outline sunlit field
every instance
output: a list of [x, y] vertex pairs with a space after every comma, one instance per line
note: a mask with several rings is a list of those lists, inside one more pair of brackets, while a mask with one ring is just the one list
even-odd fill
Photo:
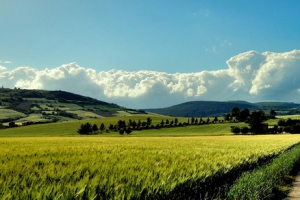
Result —
[[0, 138], [0, 161], [1, 165], [0, 182], [0, 199], [51, 199], [92, 198], [128, 199], [141, 198], [167, 197], [170, 193], [174, 193], [182, 187], [187, 188], [194, 182], [204, 182], [211, 177], [217, 174], [220, 178], [230, 170], [246, 164], [256, 163], [258, 159], [278, 154], [300, 141], [300, 135], [288, 135], [240, 136], [210, 136], [188, 137], [46, 137]]

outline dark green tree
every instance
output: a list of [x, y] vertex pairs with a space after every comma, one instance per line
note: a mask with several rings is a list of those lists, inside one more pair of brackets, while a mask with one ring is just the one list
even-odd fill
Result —
[[132, 128], [135, 129], [136, 129], [137, 125], [138, 124], [134, 121], [136, 120], [134, 120], [131, 125], [132, 125]]
[[206, 121], [207, 123], [208, 125], [210, 121], [209, 116]]
[[270, 110], [270, 117], [271, 119], [275, 119], [276, 118], [276, 114], [277, 114], [275, 110], [271, 109], [273, 110]]
[[239, 117], [239, 121], [246, 121], [249, 116], [250, 116], [250, 112], [248, 108], [244, 108], [240, 113]]
[[99, 130], [97, 125], [95, 123], [92, 127], [92, 130], [94, 134], [96, 134], [98, 130]]
[[216, 116], [214, 119], [214, 122], [217, 122], [218, 120], [218, 118]]
[[169, 123], [169, 120], [167, 118], [166, 120], [166, 124], [168, 127]]
[[91, 134], [93, 130], [92, 129], [92, 125], [88, 122], [85, 124], [81, 124], [80, 128], [76, 131], [80, 134], [89, 135]]
[[231, 117], [233, 117], [237, 120], [239, 120], [240, 114], [240, 109], [237, 107], [233, 107], [231, 110]]
[[195, 122], [195, 118], [193, 116], [191, 119], [191, 124], [194, 124]]
[[248, 122], [251, 129], [251, 132], [255, 134], [262, 133], [263, 133], [263, 131], [262, 122], [267, 119], [266, 118], [264, 111], [260, 110], [261, 111], [253, 111], [250, 115], [248, 119], [249, 119]]
[[104, 124], [102, 122], [100, 126], [100, 130], [102, 133], [105, 129], [106, 128]]
[[148, 117], [147, 120], [147, 125], [150, 126], [152, 122], [152, 119]]
[[160, 124], [161, 124], [162, 128], [164, 125], [164, 120], [162, 120]]
[[178, 120], [179, 119], [175, 118], [174, 121], [175, 126], [177, 126], [178, 122]]
[[9, 122], [9, 127], [15, 127], [16, 126], [15, 122], [11, 121], [13, 122]]

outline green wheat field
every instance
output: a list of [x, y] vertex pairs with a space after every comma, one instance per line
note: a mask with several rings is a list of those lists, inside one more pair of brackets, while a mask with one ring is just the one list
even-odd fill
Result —
[[287, 135], [237, 136], [216, 136], [162, 137], [8, 137], [0, 137], [0, 161], [1, 165], [0, 180], [0, 199], [135, 199], [146, 198], [153, 199], [165, 197], [183, 187], [187, 189], [192, 182], [204, 182], [217, 173], [220, 178], [229, 171], [242, 165], [249, 164], [255, 164], [261, 158], [277, 155], [300, 141], [300, 135]]

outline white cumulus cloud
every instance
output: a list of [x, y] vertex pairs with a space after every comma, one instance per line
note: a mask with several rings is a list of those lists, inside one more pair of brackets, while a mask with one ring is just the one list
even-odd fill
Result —
[[0, 72], [2, 70], [6, 70], [6, 67], [2, 66], [1, 64], [0, 67]]
[[89, 68], [85, 68], [75, 63], [66, 64], [52, 69], [39, 70], [29, 67], [19, 67], [13, 70], [0, 72], [0, 85], [13, 88], [14, 87], [32, 89], [63, 90], [93, 97], [105, 101], [116, 103], [123, 106], [134, 108], [145, 108], [164, 107], [169, 106], [187, 101], [204, 100], [237, 100], [258, 101], [271, 100], [300, 102], [300, 78], [298, 78], [298, 73], [300, 65], [300, 50], [293, 50], [295, 51], [281, 53], [267, 52], [259, 53], [255, 51], [250, 51], [234, 56], [227, 61], [228, 68], [226, 69], [211, 71], [203, 71], [191, 73], [176, 73], [172, 74], [161, 72], [144, 70], [131, 72], [121, 70], [99, 71]]

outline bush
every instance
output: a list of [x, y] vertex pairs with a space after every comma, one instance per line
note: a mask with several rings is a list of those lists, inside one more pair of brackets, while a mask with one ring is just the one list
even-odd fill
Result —
[[247, 126], [245, 126], [241, 128], [240, 131], [242, 134], [247, 134], [251, 131], [250, 130]]
[[123, 135], [124, 134], [124, 130], [122, 129], [120, 129], [119, 132], [120, 135]]
[[126, 132], [128, 134], [129, 134], [133, 131], [130, 129], [126, 129], [125, 133]]
[[240, 127], [236, 126], [232, 126], [231, 128], [231, 132], [235, 134], [240, 134], [241, 130]]

